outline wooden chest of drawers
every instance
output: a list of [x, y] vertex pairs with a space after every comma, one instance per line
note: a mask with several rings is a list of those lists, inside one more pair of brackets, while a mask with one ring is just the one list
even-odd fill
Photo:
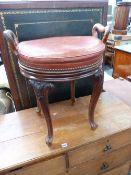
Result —
[[131, 157], [131, 108], [112, 95], [107, 93], [103, 93], [98, 103], [95, 114], [96, 120], [99, 126], [95, 131], [91, 131], [87, 120], [88, 116], [88, 105], [90, 97], [77, 98], [75, 106], [71, 106], [69, 101], [65, 101], [58, 103], [50, 104], [53, 121], [54, 129], [54, 141], [52, 146], [48, 147], [43, 140], [46, 133], [45, 122], [43, 117], [35, 113], [34, 108], [10, 114], [0, 117], [0, 174], [5, 175], [95, 175], [99, 174], [108, 175], [126, 175], [129, 173]]
[[112, 65], [110, 66], [113, 66], [114, 68], [115, 64], [114, 66], [115, 62], [114, 64], [115, 60], [115, 47], [118, 46], [118, 47], [123, 45], [127, 45], [131, 44], [131, 35], [129, 33], [126, 35], [120, 35], [112, 34], [113, 33], [109, 34], [108, 41], [107, 39], [106, 46], [106, 51], [105, 55], [106, 57], [106, 61]]
[[129, 44], [127, 45], [119, 46], [115, 47], [115, 55], [114, 62], [113, 77], [116, 78], [121, 77], [126, 79], [128, 75], [129, 77], [131, 74], [131, 44]]

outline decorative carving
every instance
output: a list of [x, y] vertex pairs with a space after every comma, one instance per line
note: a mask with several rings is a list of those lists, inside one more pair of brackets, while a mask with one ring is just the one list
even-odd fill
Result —
[[[29, 79], [30, 84], [33, 86], [36, 96], [37, 99], [38, 113], [40, 109], [40, 106], [45, 116], [47, 126], [48, 130], [48, 134], [46, 138], [46, 142], [49, 146], [52, 142], [53, 138], [53, 129], [52, 124], [51, 117], [48, 106], [48, 90], [55, 86], [53, 86], [52, 82], [51, 84], [50, 81], [54, 82], [56, 81], [58, 82], [71, 81], [71, 96], [72, 104], [76, 103], [75, 102], [75, 80], [78, 79], [93, 75], [93, 79], [94, 83], [93, 91], [90, 102], [89, 107], [89, 121], [92, 129], [95, 129], [97, 126], [94, 121], [94, 113], [95, 107], [99, 97], [102, 90], [103, 82], [103, 69], [102, 65], [103, 61], [101, 54], [100, 53], [99, 57], [95, 63], [87, 65], [82, 66], [82, 67], [78, 65], [76, 67], [72, 67], [68, 69], [57, 69], [52, 69], [52, 66], [47, 69], [42, 67], [44, 66], [36, 68], [34, 64], [34, 68], [32, 67], [28, 67], [28, 65], [24, 65], [19, 62], [19, 66], [21, 74], [24, 76]], [[4, 36], [9, 43], [14, 54], [17, 55], [18, 51], [17, 46], [18, 48], [18, 42], [15, 35], [12, 31], [8, 30], [7, 30], [5, 31], [4, 32]], [[102, 41], [105, 43], [107, 39], [109, 32], [109, 28], [105, 27], [100, 24], [95, 24], [92, 31], [93, 35], [93, 36], [97, 36], [98, 32], [104, 32], [104, 35]], [[39, 81], [39, 80], [43, 80], [44, 81]]]
[[30, 79], [29, 78], [29, 82], [33, 87], [35, 91], [35, 93], [38, 99], [43, 98], [44, 98], [43, 95], [43, 90], [48, 89], [50, 89], [54, 87], [54, 85], [52, 83], [41, 81]]
[[[55, 70], [54, 72], [54, 69], [50, 70], [51, 71], [44, 69], [46, 70], [40, 70], [33, 68], [28, 67], [30, 66], [26, 66], [22, 64], [19, 61], [19, 65], [20, 71], [23, 75], [24, 76], [30, 79], [30, 78], [35, 79], [40, 79], [45, 81], [48, 82], [58, 82], [69, 81], [73, 81], [81, 78], [90, 76], [94, 74], [102, 64], [103, 60], [103, 58], [100, 54], [100, 56], [96, 62], [96, 63], [90, 65], [85, 68], [85, 67], [82, 68], [80, 67], [76, 69], [71, 70], [67, 69], [61, 70]], [[39, 78], [38, 77], [39, 74]]]
[[51, 83], [40, 81], [35, 80], [31, 79], [29, 79], [29, 83], [33, 86], [36, 96], [37, 99], [40, 105], [45, 116], [46, 121], [48, 130], [48, 134], [46, 138], [46, 143], [49, 145], [51, 145], [53, 140], [53, 129], [52, 125], [51, 116], [49, 111], [48, 102], [48, 90], [54, 87], [55, 86]]
[[109, 26], [104, 27], [104, 26], [98, 23], [94, 25], [92, 29], [92, 34], [94, 37], [98, 37], [98, 32], [103, 33], [104, 33], [102, 40], [104, 44], [105, 43], [106, 43], [108, 36], [110, 32], [110, 30]]
[[28, 67], [25, 63], [25, 65], [19, 61], [19, 63], [18, 61], [20, 67], [24, 69], [26, 69], [32, 71], [36, 70], [38, 74], [38, 72], [44, 73], [45, 72], [50, 74], [53, 73], [53, 74], [56, 73], [61, 73], [65, 72], [63, 73], [75, 72], [77, 70], [86, 71], [84, 70], [90, 71], [90, 70], [95, 68], [99, 66], [103, 62], [103, 58], [101, 56], [100, 59], [99, 59], [94, 63], [87, 66], [88, 65], [76, 67], [70, 68], [66, 68], [60, 69], [62, 68], [57, 69], [53, 69], [52, 67], [52, 69], [42, 68], [38, 68], [36, 69], [35, 67], [31, 66], [28, 65]]

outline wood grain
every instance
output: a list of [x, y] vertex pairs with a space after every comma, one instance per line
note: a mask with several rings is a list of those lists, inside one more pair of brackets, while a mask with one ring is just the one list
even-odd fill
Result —
[[116, 78], [121, 77], [126, 79], [127, 77], [127, 76], [131, 75], [131, 53], [129, 53], [125, 51], [117, 50], [116, 48], [115, 53], [114, 64], [113, 77]]
[[[104, 156], [99, 157], [93, 160], [93, 158], [91, 161], [87, 162], [84, 163], [71, 169], [70, 168], [69, 175], [81, 175], [79, 174], [86, 175], [86, 174], [93, 175], [100, 174], [104, 172], [108, 171], [116, 166], [117, 166], [125, 162], [126, 161], [130, 160], [131, 156], [131, 145], [129, 145], [125, 147], [116, 151], [112, 152], [112, 153], [107, 155], [106, 157]], [[121, 156], [118, 156], [119, 155]]]
[[[88, 108], [87, 104], [89, 104], [90, 96], [88, 96], [76, 99], [76, 102], [74, 106], [70, 106], [70, 101], [66, 101], [55, 103], [50, 105], [53, 124], [54, 126], [54, 144], [50, 147], [47, 146], [44, 140], [46, 133], [46, 128], [45, 121], [42, 116], [38, 115], [35, 111], [34, 108], [6, 115], [0, 117], [0, 174], [13, 170], [20, 167], [27, 166], [33, 164], [37, 162], [48, 160], [57, 156], [62, 156], [65, 152], [73, 150], [80, 147], [94, 143], [94, 147], [99, 144], [100, 139], [103, 144], [104, 139], [114, 135], [115, 136], [111, 138], [120, 138], [115, 135], [123, 131], [123, 133], [130, 132], [131, 124], [131, 108], [118, 99], [112, 95], [107, 93], [102, 93], [101, 97], [98, 102], [95, 114], [97, 123], [99, 124], [98, 128], [94, 131], [91, 130], [89, 124], [87, 120], [87, 114]], [[67, 143], [67, 147], [62, 149], [61, 145], [63, 143]], [[118, 149], [118, 146], [114, 140], [114, 148]], [[119, 142], [121, 147], [124, 144]], [[128, 141], [130, 142], [130, 137]]]
[[62, 156], [58, 157], [57, 157], [50, 160], [38, 163], [35, 164], [35, 165], [27, 167], [28, 168], [21, 168], [18, 170], [16, 170], [6, 175], [44, 175], [42, 174], [47, 175], [54, 175], [62, 173], [66, 171], [65, 168], [65, 166], [64, 157]]
[[123, 131], [117, 134], [115, 134], [112, 136], [111, 136], [101, 139], [95, 143], [94, 142], [90, 144], [82, 146], [79, 148], [73, 150], [69, 152], [70, 163], [70, 167], [73, 167], [77, 165], [82, 163], [83, 162], [89, 161], [89, 160], [94, 158], [95, 157], [106, 156], [111, 153], [112, 153], [112, 151], [116, 150], [123, 146], [130, 144], [131, 144], [131, 139], [129, 139], [129, 135], [131, 135], [131, 129], [129, 129], [124, 131]]
[[130, 163], [131, 162], [129, 162], [125, 163], [125, 164], [110, 171], [103, 174], [104, 175], [127, 175], [129, 171]]
[[117, 35], [121, 34], [126, 35], [127, 33], [126, 29], [127, 27], [129, 15], [130, 7], [129, 5], [122, 4], [124, 5], [121, 4], [121, 6], [117, 6], [115, 9], [115, 15], [114, 19], [115, 17], [115, 22], [114, 29], [112, 31], [113, 34], [119, 34]]

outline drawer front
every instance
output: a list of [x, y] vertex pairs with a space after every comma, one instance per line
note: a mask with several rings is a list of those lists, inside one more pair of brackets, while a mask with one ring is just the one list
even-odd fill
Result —
[[130, 163], [129, 162], [119, 167], [115, 168], [112, 170], [101, 175], [128, 175], [130, 170]]
[[13, 171], [7, 174], [8, 175], [56, 175], [62, 173], [66, 171], [65, 168], [65, 160], [63, 156], [59, 156], [61, 157], [58, 157], [51, 159], [47, 161], [43, 161], [39, 163], [33, 164], [35, 165], [31, 165], [27, 167], [20, 168], [19, 170]]
[[79, 174], [86, 175], [94, 175], [103, 173], [123, 164], [128, 161], [131, 160], [131, 145], [126, 145], [128, 146], [123, 147], [118, 150], [112, 152], [112, 153], [102, 156], [99, 157], [93, 160], [93, 159], [87, 162], [85, 162], [72, 168], [70, 168], [69, 173], [69, 175], [81, 175]]
[[109, 137], [107, 137], [96, 142], [94, 142], [90, 144], [86, 145], [71, 151], [69, 153], [70, 166], [73, 167], [77, 165], [78, 164], [80, 164], [94, 158], [102, 155], [106, 155], [111, 152], [120, 148], [121, 147], [131, 143], [131, 138], [128, 136], [131, 135], [131, 129], [128, 129], [128, 130], [121, 132], [117, 134], [113, 135]]

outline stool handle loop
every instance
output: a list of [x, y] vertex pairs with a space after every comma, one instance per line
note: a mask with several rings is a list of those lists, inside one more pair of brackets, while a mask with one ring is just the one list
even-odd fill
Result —
[[5, 30], [3, 33], [3, 35], [6, 40], [9, 44], [9, 45], [11, 48], [11, 49], [16, 56], [18, 53], [17, 44], [18, 46], [18, 41], [15, 34], [10, 30]]
[[98, 23], [94, 25], [92, 29], [92, 34], [94, 37], [98, 37], [98, 32], [103, 33], [104, 33], [102, 40], [104, 44], [105, 43], [106, 43], [108, 36], [110, 32], [110, 27], [108, 26], [104, 27], [102, 24]]

